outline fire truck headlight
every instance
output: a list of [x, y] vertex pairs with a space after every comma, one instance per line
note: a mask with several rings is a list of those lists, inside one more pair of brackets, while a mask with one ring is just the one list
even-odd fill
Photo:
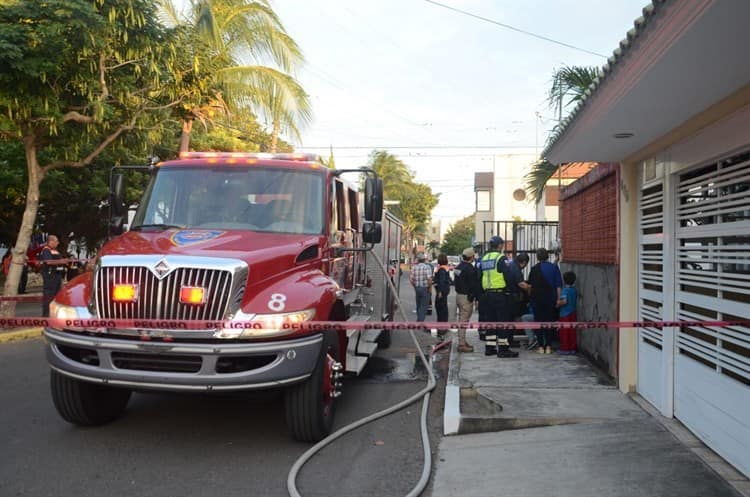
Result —
[[315, 315], [315, 309], [307, 309], [298, 311], [286, 313], [262, 314], [249, 314], [239, 311], [222, 328], [215, 330], [214, 338], [234, 339], [239, 338], [264, 338], [280, 336], [291, 334], [299, 330], [295, 325], [311, 320]]
[[291, 334], [299, 330], [294, 325], [299, 324], [312, 319], [315, 315], [315, 309], [304, 310], [286, 313], [266, 314], [256, 314], [251, 320], [248, 327], [242, 329], [241, 337], [245, 338], [262, 337], [270, 337]]
[[[50, 317], [63, 320], [80, 319], [90, 319], [92, 317], [87, 308], [81, 307], [71, 306], [60, 304], [53, 300], [50, 304]], [[58, 327], [53, 327], [56, 329], [62, 329]]]

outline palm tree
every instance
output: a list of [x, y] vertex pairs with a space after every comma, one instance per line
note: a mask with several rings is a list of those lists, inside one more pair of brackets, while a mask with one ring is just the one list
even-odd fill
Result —
[[[585, 92], [592, 84], [594, 80], [598, 77], [600, 73], [598, 67], [588, 66], [566, 66], [554, 71], [552, 79], [552, 84], [548, 96], [548, 104], [551, 109], [558, 108], [558, 118], [562, 119], [562, 109], [566, 108], [582, 100]], [[567, 96], [567, 100], [563, 106], [563, 101]]]
[[392, 196], [403, 189], [404, 185], [411, 185], [414, 181], [414, 176], [406, 164], [395, 156], [383, 150], [375, 150], [370, 154], [369, 165], [379, 177], [383, 179], [384, 195], [386, 197]]
[[[599, 69], [595, 67], [579, 66], [566, 66], [554, 71], [552, 79], [552, 84], [548, 96], [548, 104], [551, 109], [558, 109], [558, 122], [553, 129], [550, 136], [554, 136], [554, 132], [560, 128], [563, 109], [582, 100], [586, 91], [600, 74]], [[558, 166], [548, 162], [545, 158], [541, 158], [536, 163], [532, 164], [530, 172], [524, 176], [526, 192], [537, 202], [541, 201], [545, 186], [558, 170]]]
[[[286, 32], [280, 20], [266, 0], [189, 0], [184, 11], [178, 10], [174, 0], [161, 0], [162, 12], [166, 22], [182, 29], [185, 72], [179, 79], [195, 93], [185, 97], [180, 117], [183, 123], [180, 151], [187, 151], [193, 124], [196, 119], [205, 122], [215, 113], [225, 113], [241, 107], [250, 107], [270, 118], [275, 128], [275, 143], [283, 126], [299, 136], [299, 127], [310, 121], [310, 104], [308, 96], [288, 72], [304, 62], [300, 48]], [[277, 69], [266, 64], [276, 65]]]
[[383, 150], [376, 150], [371, 153], [368, 164], [383, 181], [384, 198], [388, 200], [398, 200], [400, 203], [389, 208], [403, 223], [404, 238], [409, 247], [415, 235], [421, 232], [426, 232], [426, 227], [432, 210], [438, 202], [438, 195], [434, 194], [428, 185], [415, 182], [414, 174], [405, 163], [393, 155]]
[[273, 80], [270, 86], [258, 92], [258, 103], [254, 106], [262, 116], [272, 123], [270, 153], [276, 153], [279, 134], [283, 131], [300, 141], [301, 137], [300, 127], [309, 124], [312, 119], [311, 106], [309, 96], [304, 90], [293, 78], [289, 77], [285, 88], [280, 86], [277, 81]]
[[525, 188], [528, 194], [534, 199], [535, 203], [539, 203], [542, 199], [544, 188], [549, 180], [553, 177], [558, 168], [545, 159], [541, 159], [532, 165], [530, 172], [524, 176], [525, 184]]

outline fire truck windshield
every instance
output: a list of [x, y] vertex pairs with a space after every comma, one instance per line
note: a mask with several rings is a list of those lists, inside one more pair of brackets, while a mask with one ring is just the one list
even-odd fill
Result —
[[159, 169], [147, 188], [131, 225], [131, 230], [162, 230], [175, 227], [199, 229], [231, 229], [286, 233], [320, 234], [323, 228], [325, 188], [323, 173], [317, 170], [233, 166], [229, 167], [167, 167]]

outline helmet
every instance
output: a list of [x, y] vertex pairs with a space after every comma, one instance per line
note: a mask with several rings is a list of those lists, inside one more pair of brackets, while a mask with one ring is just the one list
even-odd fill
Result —
[[502, 237], [498, 236], [492, 236], [489, 241], [489, 245], [493, 247], [497, 247], [505, 243]]

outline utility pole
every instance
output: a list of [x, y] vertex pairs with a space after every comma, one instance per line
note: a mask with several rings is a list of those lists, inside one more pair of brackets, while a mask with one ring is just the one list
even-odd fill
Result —
[[538, 160], [539, 154], [538, 150], [539, 146], [539, 139], [538, 135], [539, 131], [538, 129], [541, 118], [539, 111], [535, 111], [535, 156]]

